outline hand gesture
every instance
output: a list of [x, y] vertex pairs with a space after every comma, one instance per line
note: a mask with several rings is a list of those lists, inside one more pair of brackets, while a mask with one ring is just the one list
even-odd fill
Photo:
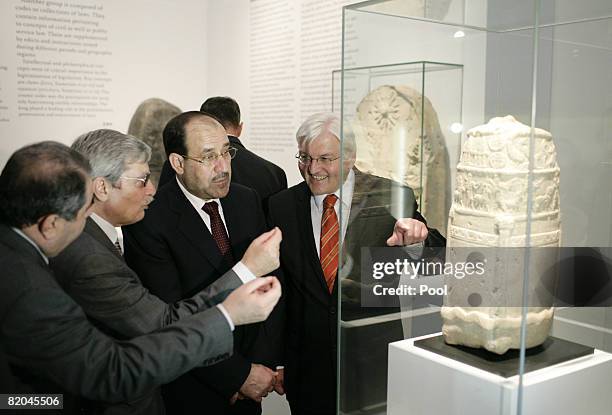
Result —
[[223, 306], [236, 326], [245, 324], [249, 324], [265, 320], [269, 315], [281, 296], [281, 285], [276, 277], [271, 276], [269, 277], [258, 278], [243, 285], [234, 290], [222, 303]]
[[257, 278], [267, 274], [278, 268], [280, 264], [279, 259], [279, 254], [280, 244], [282, 240], [282, 232], [276, 227], [270, 231], [264, 233], [251, 242], [241, 261]]
[[428, 233], [428, 229], [424, 223], [415, 219], [409, 218], [401, 218], [396, 221], [392, 235], [387, 240], [387, 246], [404, 246], [413, 244], [424, 241], [427, 237]]

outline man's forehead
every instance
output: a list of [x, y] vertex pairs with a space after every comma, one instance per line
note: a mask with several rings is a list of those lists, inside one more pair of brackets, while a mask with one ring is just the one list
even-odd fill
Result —
[[334, 135], [328, 132], [325, 132], [313, 139], [308, 142], [304, 141], [300, 147], [300, 150], [308, 152], [310, 151], [325, 152], [335, 152], [339, 151], [340, 147], [340, 142], [338, 138]]
[[204, 118], [197, 118], [188, 123], [185, 128], [186, 134], [188, 141], [197, 141], [198, 145], [208, 144], [212, 145], [229, 142], [224, 128], [213, 120], [211, 120]]

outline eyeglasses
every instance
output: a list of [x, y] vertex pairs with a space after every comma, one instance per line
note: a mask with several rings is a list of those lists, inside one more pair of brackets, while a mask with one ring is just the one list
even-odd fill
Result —
[[220, 153], [212, 153], [207, 155], [200, 158], [196, 158], [189, 156], [185, 155], [181, 155], [183, 158], [195, 161], [204, 165], [212, 165], [216, 161], [221, 158], [226, 160], [233, 159], [237, 153], [237, 149], [233, 147], [230, 147]]
[[340, 158], [340, 156], [333, 157], [329, 156], [322, 156], [317, 158], [313, 158], [307, 154], [297, 153], [295, 156], [300, 164], [305, 165], [310, 165], [313, 161], [317, 161], [321, 164], [328, 166], [334, 161]]
[[149, 182], [149, 181], [151, 174], [152, 173], [148, 173], [143, 177], [136, 177], [120, 176], [120, 179], [132, 180], [136, 180], [142, 183], [141, 187], [146, 187]]

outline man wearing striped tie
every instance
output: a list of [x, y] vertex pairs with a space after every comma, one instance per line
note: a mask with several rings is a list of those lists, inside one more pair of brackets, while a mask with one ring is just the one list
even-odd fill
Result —
[[[444, 239], [436, 230], [427, 228], [425, 220], [418, 211], [412, 190], [389, 180], [363, 173], [354, 168], [356, 153], [354, 137], [346, 136], [341, 150], [339, 117], [332, 113], [317, 113], [305, 120], [296, 134], [298, 149], [296, 156], [303, 182], [271, 197], [269, 205], [269, 224], [282, 229], [281, 266], [284, 277], [283, 291], [286, 297], [286, 309], [284, 370], [280, 370], [276, 388], [280, 392], [286, 391], [293, 415], [330, 415], [336, 413], [336, 370], [338, 311], [338, 278], [343, 278], [343, 298], [345, 282], [358, 286], [360, 267], [361, 247], [424, 244], [430, 246], [444, 246]], [[382, 366], [382, 372], [373, 373], [357, 365], [350, 368], [350, 378], [367, 393], [367, 384], [379, 382], [374, 376], [386, 377], [386, 343], [401, 339], [401, 324], [392, 327], [383, 326], [371, 333], [375, 339], [363, 343], [368, 350], [360, 350], [361, 361], [377, 362], [374, 366]], [[391, 194], [395, 188], [403, 189], [402, 203], [406, 217], [396, 220], [387, 209]], [[364, 317], [359, 312], [370, 313], [352, 298], [350, 306], [342, 299], [342, 320]], [[338, 277], [339, 260], [347, 261], [342, 267], [342, 275]], [[363, 397], [352, 395], [351, 400], [356, 401]], [[343, 347], [343, 366], [347, 350]]]

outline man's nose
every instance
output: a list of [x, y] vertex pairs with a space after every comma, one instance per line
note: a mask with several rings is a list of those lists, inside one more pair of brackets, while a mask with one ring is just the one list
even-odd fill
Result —
[[146, 188], [146, 194], [150, 196], [152, 196], [156, 194], [156, 187], [150, 179], [147, 183]]
[[213, 165], [213, 171], [218, 173], [222, 172], [226, 172], [229, 171], [231, 164], [231, 159], [226, 159], [223, 157], [219, 157], [214, 160]]

